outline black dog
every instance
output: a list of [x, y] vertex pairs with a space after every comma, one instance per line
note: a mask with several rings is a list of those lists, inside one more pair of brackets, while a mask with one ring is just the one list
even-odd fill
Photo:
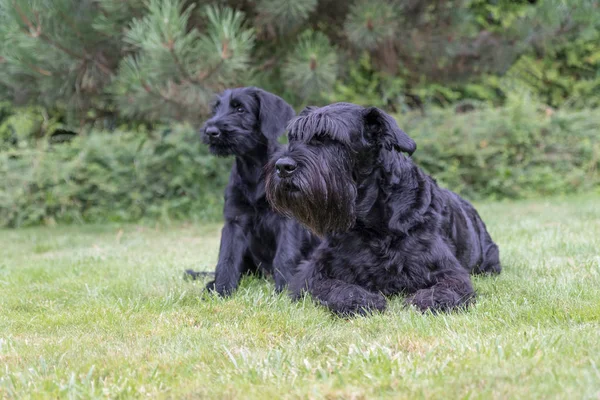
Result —
[[[224, 91], [218, 98], [213, 110], [213, 114], [201, 130], [202, 141], [208, 145], [211, 152], [218, 156], [236, 156], [225, 193], [224, 219], [225, 223], [222, 231], [218, 262], [215, 273], [215, 280], [208, 284], [207, 288], [223, 295], [229, 294], [236, 289], [243, 274], [258, 272], [274, 276], [277, 291], [282, 290], [292, 276], [301, 260], [306, 258], [320, 240], [296, 222], [273, 212], [265, 198], [264, 168], [270, 156], [280, 148], [278, 137], [284, 133], [287, 122], [295, 115], [294, 109], [281, 98], [257, 88], [238, 88]], [[186, 271], [193, 277], [199, 276], [197, 272]]]
[[274, 157], [268, 165], [267, 196], [273, 207], [281, 213], [295, 218], [325, 239], [293, 279], [289, 287], [295, 297], [305, 289], [333, 311], [340, 314], [362, 313], [368, 310], [384, 310], [386, 305], [385, 295], [408, 294], [408, 302], [421, 310], [444, 311], [468, 304], [474, 295], [469, 273], [497, 273], [501, 270], [498, 248], [493, 242], [477, 212], [469, 203], [452, 192], [441, 188], [401, 152], [412, 154], [416, 149], [416, 143], [400, 129], [394, 119], [377, 108], [366, 108], [346, 103], [339, 103], [320, 108], [308, 108], [289, 124], [289, 148]]

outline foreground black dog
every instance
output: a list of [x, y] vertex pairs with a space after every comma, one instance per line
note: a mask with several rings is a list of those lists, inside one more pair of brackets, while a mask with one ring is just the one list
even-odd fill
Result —
[[[296, 113], [283, 99], [257, 88], [239, 88], [225, 91], [219, 96], [212, 116], [201, 130], [202, 140], [208, 145], [211, 152], [218, 156], [236, 156], [225, 193], [224, 219], [225, 223], [222, 231], [218, 262], [215, 273], [215, 279], [207, 285], [207, 289], [213, 290], [222, 295], [227, 295], [236, 289], [243, 274], [258, 272], [274, 276], [277, 290], [282, 290], [292, 276], [301, 260], [305, 258], [320, 240], [296, 222], [273, 212], [265, 198], [264, 168], [270, 156], [280, 148], [277, 139], [285, 130], [286, 124]], [[200, 273], [188, 271], [190, 275], [195, 276]]]
[[422, 310], [443, 311], [468, 304], [474, 293], [469, 273], [500, 273], [499, 253], [477, 212], [469, 203], [452, 192], [441, 188], [401, 152], [412, 154], [416, 149], [416, 143], [400, 129], [393, 118], [376, 108], [364, 108], [353, 104], [339, 103], [320, 108], [308, 108], [289, 124], [289, 148], [274, 157], [268, 166], [267, 195], [269, 202], [281, 213], [295, 218], [325, 239], [288, 286], [295, 297], [305, 289], [333, 311], [340, 314], [362, 313], [367, 310], [383, 310], [387, 304], [384, 295], [408, 294], [408, 302]]

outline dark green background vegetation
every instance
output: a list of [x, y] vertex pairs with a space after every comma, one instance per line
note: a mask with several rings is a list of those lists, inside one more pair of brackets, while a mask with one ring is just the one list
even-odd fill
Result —
[[344, 101], [377, 106], [395, 115], [402, 127], [419, 143], [414, 159], [444, 185], [473, 199], [530, 197], [598, 188], [600, 160], [600, 1], [539, 1], [293, 0], [228, 1], [128, 0], [0, 0], [0, 226], [17, 226], [56, 222], [129, 221], [145, 218], [211, 219], [219, 217], [223, 190], [231, 161], [213, 158], [202, 148], [194, 131], [207, 114], [213, 95], [226, 87], [257, 85], [281, 95], [298, 110], [305, 105]]

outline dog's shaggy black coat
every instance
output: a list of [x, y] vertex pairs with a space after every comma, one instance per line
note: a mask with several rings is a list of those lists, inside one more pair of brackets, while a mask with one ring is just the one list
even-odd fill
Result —
[[493, 242], [477, 212], [470, 203], [448, 190], [441, 188], [403, 153], [412, 154], [416, 149], [416, 143], [399, 128], [395, 120], [377, 108], [366, 108], [346, 103], [339, 103], [320, 108], [309, 107], [289, 124], [289, 147], [273, 157], [267, 168], [267, 196], [274, 209], [299, 221], [325, 239], [303, 265], [288, 287], [296, 298], [305, 289], [334, 312], [340, 314], [362, 313], [369, 310], [384, 310], [386, 305], [385, 295], [408, 294], [407, 301], [422, 310], [445, 311], [468, 304], [474, 295], [469, 273], [500, 273], [499, 250]]
[[[273, 212], [265, 198], [264, 168], [270, 156], [282, 146], [278, 144], [278, 137], [285, 132], [286, 123], [296, 114], [291, 106], [278, 96], [257, 88], [250, 87], [226, 90], [219, 95], [213, 109], [213, 115], [201, 129], [202, 140], [216, 156], [234, 156], [235, 160], [225, 192], [224, 219], [218, 261], [215, 272], [215, 279], [207, 285], [207, 289], [213, 290], [222, 295], [229, 295], [236, 289], [243, 274], [258, 272], [273, 276], [278, 292], [283, 289], [299, 264], [319, 242], [319, 239], [298, 223]], [[193, 276], [198, 273], [187, 271]]]

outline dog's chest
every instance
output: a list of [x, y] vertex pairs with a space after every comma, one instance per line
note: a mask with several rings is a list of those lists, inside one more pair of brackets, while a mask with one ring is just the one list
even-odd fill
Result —
[[277, 221], [277, 217], [274, 213], [267, 209], [268, 210], [260, 210], [255, 213], [248, 227], [250, 235], [250, 249], [254, 258], [258, 262], [267, 263], [271, 263], [274, 256], [277, 244], [277, 229], [279, 221]]
[[276, 245], [276, 236], [278, 225], [277, 216], [270, 208], [264, 195], [264, 187], [262, 191], [256, 187], [242, 184], [238, 182], [234, 182], [229, 188], [225, 206], [225, 219], [235, 219], [244, 229], [248, 242], [249, 250], [253, 259], [257, 263], [270, 264], [274, 256]]
[[365, 239], [362, 235], [348, 235], [334, 243], [331, 264], [331, 272], [336, 278], [347, 282], [356, 283], [371, 290], [381, 291], [385, 293], [397, 293], [409, 286], [410, 277], [408, 265], [402, 250], [403, 244], [401, 240], [390, 236], [376, 239], [372, 238]]

